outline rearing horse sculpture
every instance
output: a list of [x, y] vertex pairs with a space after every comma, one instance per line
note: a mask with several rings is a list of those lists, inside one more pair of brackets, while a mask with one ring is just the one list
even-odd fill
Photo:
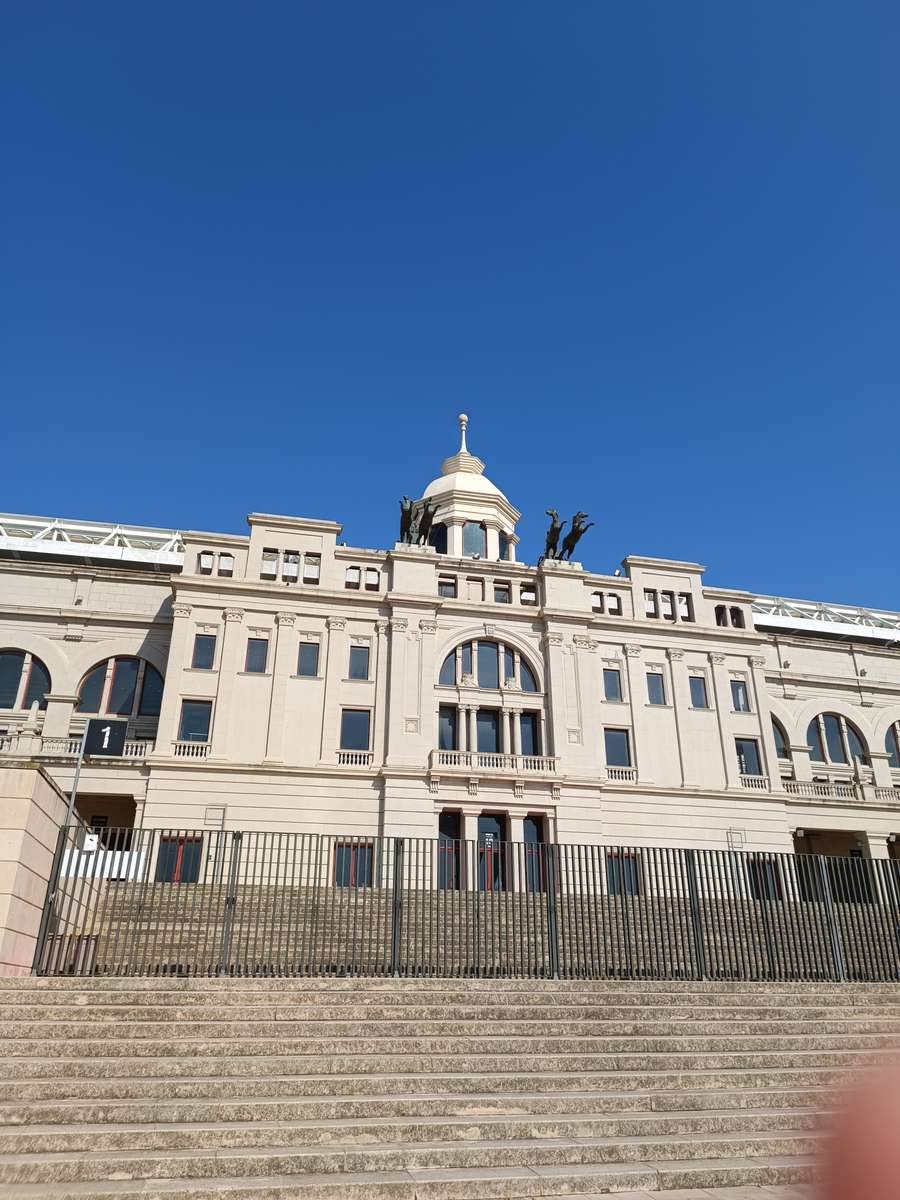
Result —
[[551, 524], [547, 532], [545, 540], [545, 548], [543, 557], [546, 559], [555, 559], [559, 557], [558, 545], [561, 532], [565, 522], [560, 520], [557, 510], [546, 510], [546, 515], [551, 516]]
[[578, 512], [572, 519], [572, 527], [563, 541], [562, 550], [559, 556], [562, 560], [570, 559], [576, 545], [587, 529], [594, 525], [594, 522], [582, 523], [588, 514], [584, 512]]

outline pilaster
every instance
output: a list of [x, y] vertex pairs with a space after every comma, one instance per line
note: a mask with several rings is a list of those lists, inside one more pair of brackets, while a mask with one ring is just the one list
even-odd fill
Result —
[[654, 782], [646, 768], [646, 755], [642, 753], [642, 747], [646, 744], [643, 739], [651, 737], [650, 730], [646, 728], [645, 717], [645, 710], [642, 699], [645, 693], [645, 683], [643, 679], [643, 651], [641, 646], [633, 644], [624, 644], [623, 649], [625, 655], [628, 690], [628, 701], [631, 718], [631, 752], [638, 782], [650, 784]]
[[284, 761], [284, 747], [287, 681], [296, 667], [297, 643], [294, 633], [295, 613], [279, 612], [275, 618], [275, 645], [273, 652], [272, 684], [265, 761], [276, 763]]
[[234, 716], [234, 697], [236, 676], [239, 669], [244, 640], [244, 609], [231, 608], [223, 610], [224, 631], [213, 722], [210, 753], [211, 758], [226, 758], [232, 742], [231, 734]]
[[731, 692], [725, 654], [711, 653], [709, 657], [715, 705], [727, 788], [737, 789], [741, 787], [740, 773], [733, 733], [729, 724], [729, 716], [731, 709]]
[[163, 695], [157, 729], [156, 752], [171, 755], [178, 732], [178, 725], [183, 688], [183, 672], [189, 660], [190, 638], [193, 626], [191, 620], [192, 606], [176, 601], [172, 606], [173, 621]]
[[327, 633], [327, 645], [325, 654], [322, 735], [320, 747], [320, 760], [323, 765], [334, 765], [339, 744], [340, 713], [337, 701], [341, 680], [345, 677], [349, 660], [349, 636], [346, 630], [346, 617], [332, 616], [326, 619]]
[[672, 704], [681, 777], [681, 786], [695, 786], [695, 781], [691, 778], [683, 727], [684, 715], [690, 705], [690, 699], [688, 675], [684, 660], [684, 651], [677, 648], [667, 649], [671, 678]]

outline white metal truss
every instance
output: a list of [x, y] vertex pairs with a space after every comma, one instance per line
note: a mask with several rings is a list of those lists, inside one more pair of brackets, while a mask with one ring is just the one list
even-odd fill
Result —
[[755, 596], [752, 604], [755, 625], [760, 629], [790, 630], [815, 633], [840, 639], [869, 640], [900, 644], [900, 613], [854, 606], [775, 597]]
[[141, 564], [176, 569], [182, 567], [184, 552], [183, 540], [180, 531], [135, 526], [7, 514], [0, 514], [0, 551], [15, 556], [26, 555]]

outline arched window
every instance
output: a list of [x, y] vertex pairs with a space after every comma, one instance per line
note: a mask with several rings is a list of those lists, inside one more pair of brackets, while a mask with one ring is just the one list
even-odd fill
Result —
[[900, 769], [900, 721], [892, 724], [888, 729], [885, 739], [885, 749], [889, 757], [889, 764], [890, 768], [896, 770]]
[[772, 723], [777, 755], [780, 760], [790, 760], [791, 756], [787, 737], [783, 728], [779, 722], [773, 718]]
[[443, 686], [454, 686], [462, 681], [462, 677], [474, 675], [478, 686], [485, 689], [499, 689], [501, 685], [514, 686], [516, 682], [516, 661], [518, 656], [518, 684], [522, 691], [535, 693], [539, 691], [536, 676], [531, 668], [513, 647], [491, 640], [466, 642], [446, 656], [440, 669], [438, 683]]
[[51, 690], [50, 676], [45, 665], [40, 659], [28, 652], [12, 649], [0, 650], [0, 709], [12, 709], [27, 710], [36, 700], [41, 710], [46, 710], [46, 696]]
[[79, 689], [76, 713], [100, 713], [127, 717], [138, 716], [159, 716], [163, 686], [163, 677], [148, 661], [132, 657], [121, 656], [99, 662], [85, 677]]
[[807, 740], [810, 747], [810, 758], [814, 762], [836, 765], [848, 765], [852, 759], [867, 766], [869, 761], [868, 753], [863, 739], [859, 732], [843, 715], [832, 713], [824, 713], [815, 717], [808, 727]]

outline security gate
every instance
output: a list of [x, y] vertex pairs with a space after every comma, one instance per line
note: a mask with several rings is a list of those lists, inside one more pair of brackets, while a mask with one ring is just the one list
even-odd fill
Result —
[[244, 831], [106, 829], [93, 834], [78, 825], [60, 832], [35, 958], [35, 972], [47, 975], [364, 975], [767, 980], [900, 980], [900, 861], [694, 849], [507, 842], [487, 833], [474, 842]]

